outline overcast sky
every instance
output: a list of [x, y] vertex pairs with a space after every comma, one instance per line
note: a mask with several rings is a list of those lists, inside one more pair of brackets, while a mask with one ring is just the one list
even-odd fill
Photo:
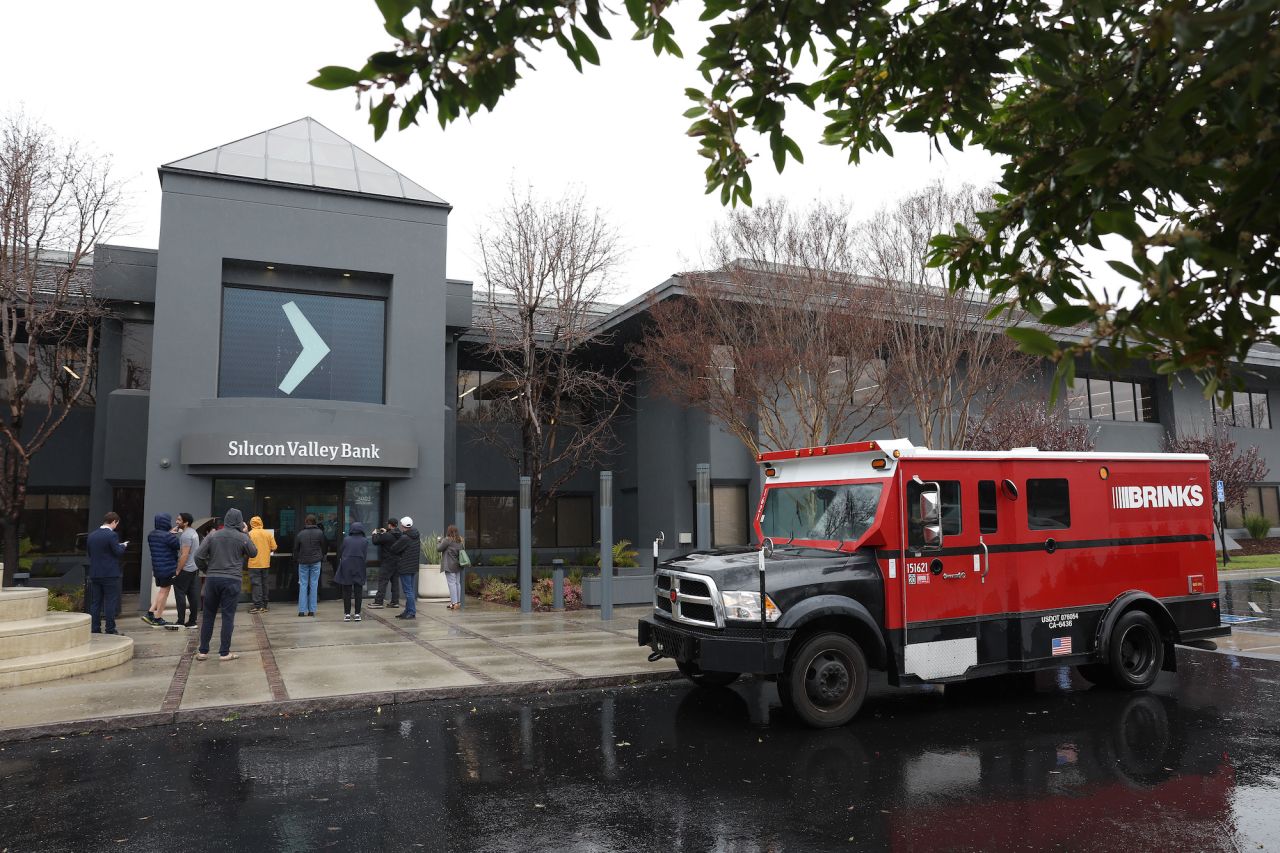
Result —
[[[0, 52], [0, 112], [23, 108], [65, 137], [76, 138], [111, 156], [130, 189], [129, 231], [111, 242], [149, 247], [158, 243], [160, 206], [157, 166], [309, 115], [451, 203], [447, 275], [480, 281], [475, 242], [477, 227], [502, 200], [511, 181], [553, 197], [576, 185], [617, 224], [629, 251], [616, 283], [619, 301], [642, 293], [703, 258], [711, 228], [724, 214], [717, 197], [704, 195], [703, 161], [686, 135], [684, 87], [701, 84], [692, 60], [656, 59], [647, 43], [629, 41], [632, 29], [622, 17], [605, 20], [616, 40], [601, 45], [602, 65], [579, 75], [562, 55], [547, 54], [494, 112], [440, 129], [434, 118], [375, 143], [364, 111], [354, 111], [354, 94], [325, 92], [306, 85], [322, 64], [361, 65], [369, 53], [391, 47], [373, 0], [223, 0], [219, 3], [67, 0], [57, 3], [10, 3], [4, 12], [5, 46]], [[806, 164], [775, 173], [765, 143], [753, 176], [755, 200], [781, 195], [802, 206], [816, 197], [846, 201], [860, 218], [941, 176], [952, 183], [994, 181], [1000, 164], [980, 151], [932, 155], [923, 136], [898, 140], [896, 157], [871, 157], [855, 168], [841, 151], [817, 144], [822, 121], [798, 106], [791, 134], [804, 149]], [[700, 43], [695, 30], [677, 18], [677, 38], [686, 55], [694, 58]]]

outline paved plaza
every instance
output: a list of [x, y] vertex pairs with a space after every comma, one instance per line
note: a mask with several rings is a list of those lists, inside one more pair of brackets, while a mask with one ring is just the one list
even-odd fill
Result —
[[636, 645], [636, 620], [648, 607], [615, 608], [612, 620], [602, 621], [598, 610], [530, 614], [469, 599], [465, 610], [453, 613], [440, 604], [420, 602], [416, 620], [396, 620], [397, 609], [365, 610], [361, 623], [343, 623], [341, 602], [321, 601], [316, 618], [299, 618], [288, 602], [280, 602], [266, 615], [238, 612], [232, 648], [241, 659], [222, 663], [217, 656], [217, 624], [208, 660], [194, 660], [198, 631], [153, 629], [132, 615], [137, 603], [127, 598], [118, 627], [136, 641], [133, 660], [105, 671], [0, 691], [0, 740], [69, 732], [240, 716], [244, 717], [393, 704], [429, 699], [488, 696], [615, 685], [672, 677], [676, 669], [670, 660], [648, 663], [646, 651]]

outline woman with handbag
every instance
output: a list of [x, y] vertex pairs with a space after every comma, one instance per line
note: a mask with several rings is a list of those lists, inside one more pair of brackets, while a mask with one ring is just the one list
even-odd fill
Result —
[[441, 567], [447, 581], [450, 597], [449, 610], [456, 610], [460, 608], [462, 592], [462, 570], [468, 563], [457, 525], [449, 525], [439, 544]]

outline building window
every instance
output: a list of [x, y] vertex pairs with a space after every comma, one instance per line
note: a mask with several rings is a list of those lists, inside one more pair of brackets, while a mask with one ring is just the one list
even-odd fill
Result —
[[511, 410], [512, 398], [518, 393], [513, 380], [499, 371], [459, 370], [457, 376], [457, 397], [456, 412], [458, 421], [494, 421], [515, 422]]
[[[218, 396], [350, 401], [381, 404], [384, 400], [385, 338], [385, 300], [381, 299], [225, 286], [223, 290]], [[302, 359], [305, 344], [317, 359], [310, 363]]]
[[1233, 395], [1231, 409], [1221, 412], [1214, 406], [1215, 416], [1224, 418], [1227, 424], [1235, 427], [1261, 429], [1270, 429], [1269, 400], [1267, 392], [1238, 392]]
[[[589, 548], [596, 542], [592, 495], [562, 495], [553, 499], [534, 521], [532, 546], [542, 548]], [[513, 549], [519, 547], [519, 514], [518, 499], [515, 494], [474, 495], [469, 493], [466, 497], [466, 548], [479, 548]]]
[[89, 496], [85, 494], [27, 494], [21, 520], [20, 537], [30, 540], [29, 553], [43, 555], [68, 555], [77, 553], [77, 537], [88, 529], [88, 508]]
[[1068, 391], [1068, 410], [1070, 418], [1108, 420], [1134, 422], [1157, 422], [1157, 417], [1153, 382], [1149, 380], [1139, 381], [1128, 381], [1094, 378], [1077, 378]]
[[125, 389], [150, 390], [151, 359], [153, 336], [153, 325], [149, 323], [133, 322], [124, 322], [122, 326], [121, 351], [119, 387]]
[[718, 548], [747, 545], [750, 541], [747, 508], [747, 485], [712, 485], [712, 548]]
[[1239, 505], [1227, 506], [1226, 523], [1228, 527], [1236, 528], [1243, 527], [1243, 517], [1251, 515], [1260, 515], [1268, 519], [1273, 527], [1280, 527], [1280, 502], [1277, 486], [1252, 486], [1246, 489], [1243, 511]]
[[1071, 522], [1068, 481], [1064, 478], [1051, 478], [1047, 479], [1028, 479], [1027, 485], [1028, 528], [1032, 530], [1062, 530], [1070, 528]]

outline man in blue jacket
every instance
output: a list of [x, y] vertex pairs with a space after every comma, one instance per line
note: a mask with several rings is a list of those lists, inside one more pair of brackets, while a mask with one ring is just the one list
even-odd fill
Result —
[[146, 623], [157, 628], [173, 627], [162, 617], [170, 590], [173, 585], [178, 568], [177, 563], [180, 548], [179, 537], [174, 533], [172, 515], [165, 513], [159, 513], [154, 517], [155, 527], [148, 535], [147, 540], [150, 552], [155, 588], [152, 605], [148, 612], [140, 618]]
[[115, 532], [121, 518], [114, 512], [107, 512], [104, 517], [102, 525], [87, 536], [86, 547], [89, 558], [91, 633], [101, 633], [102, 621], [105, 612], [106, 634], [117, 634], [115, 619], [120, 600], [122, 575], [119, 558], [125, 553], [128, 542], [121, 542]]

